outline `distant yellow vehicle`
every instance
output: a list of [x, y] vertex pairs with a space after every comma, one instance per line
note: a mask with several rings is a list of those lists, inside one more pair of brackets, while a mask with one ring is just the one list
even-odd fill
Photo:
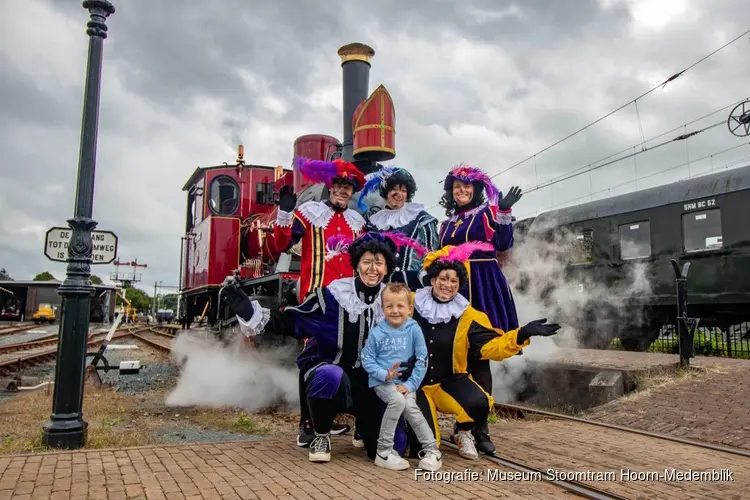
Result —
[[53, 323], [55, 321], [56, 317], [55, 307], [50, 304], [42, 303], [38, 305], [38, 309], [32, 316], [32, 320], [37, 324], [45, 322]]

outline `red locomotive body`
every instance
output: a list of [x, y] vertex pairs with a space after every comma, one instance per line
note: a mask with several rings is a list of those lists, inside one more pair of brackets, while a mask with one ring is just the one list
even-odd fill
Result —
[[[209, 324], [222, 326], [233, 323], [235, 319], [220, 296], [221, 284], [227, 276], [234, 275], [248, 295], [271, 307], [296, 302], [296, 289], [299, 273], [299, 249], [296, 245], [286, 252], [279, 251], [274, 243], [273, 230], [278, 211], [275, 204], [280, 189], [286, 185], [293, 185], [299, 205], [307, 201], [326, 199], [328, 195], [325, 185], [308, 183], [296, 172], [281, 167], [245, 166], [241, 144], [236, 164], [196, 169], [182, 189], [188, 193], [186, 233], [182, 240], [180, 274], [180, 296], [185, 307], [179, 313], [180, 317], [207, 319]], [[374, 52], [368, 45], [353, 43], [339, 49], [343, 74], [343, 143], [333, 136], [321, 134], [304, 135], [295, 139], [292, 156], [329, 161], [339, 157], [352, 162], [366, 174], [380, 168], [376, 162], [395, 158], [395, 115], [393, 103], [387, 90], [381, 85], [368, 97], [370, 60]]]

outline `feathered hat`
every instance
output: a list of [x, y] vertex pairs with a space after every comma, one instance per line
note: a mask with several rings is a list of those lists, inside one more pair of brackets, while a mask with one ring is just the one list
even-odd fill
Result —
[[325, 260], [330, 260], [348, 250], [355, 240], [364, 242], [372, 240], [383, 241], [389, 240], [397, 250], [405, 246], [412, 248], [420, 256], [426, 254], [428, 250], [418, 242], [400, 233], [390, 232], [365, 232], [356, 239], [349, 236], [339, 235], [332, 236], [327, 239], [327, 252]]
[[481, 251], [494, 252], [494, 247], [491, 243], [483, 242], [468, 242], [456, 246], [450, 245], [445, 246], [438, 250], [432, 252], [426, 255], [423, 261], [423, 268], [425, 271], [435, 262], [457, 265], [462, 264], [465, 266], [467, 273], [469, 272], [469, 266], [468, 261], [471, 255], [476, 251]]
[[358, 198], [358, 208], [362, 211], [366, 211], [368, 207], [365, 202], [365, 197], [372, 192], [378, 190], [381, 197], [386, 199], [387, 193], [387, 187], [390, 181], [393, 185], [402, 184], [406, 186], [407, 190], [407, 196], [410, 200], [416, 191], [416, 184], [411, 174], [405, 169], [393, 166], [388, 168], [384, 166], [374, 173], [367, 176], [368, 178]]
[[303, 157], [296, 157], [293, 162], [294, 168], [300, 172], [304, 178], [313, 183], [324, 183], [326, 187], [330, 189], [335, 180], [346, 182], [354, 186], [355, 193], [365, 186], [365, 176], [353, 163], [338, 159], [332, 161], [314, 160]]
[[449, 185], [448, 180], [450, 179], [459, 180], [463, 182], [483, 185], [490, 205], [497, 205], [499, 198], [499, 191], [485, 172], [480, 169], [466, 165], [462, 163], [451, 169], [446, 178], [444, 184], [447, 190]]

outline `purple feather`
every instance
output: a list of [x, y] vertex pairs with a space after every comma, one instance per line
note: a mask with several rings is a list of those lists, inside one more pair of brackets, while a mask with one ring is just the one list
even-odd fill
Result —
[[302, 157], [298, 157], [294, 159], [294, 166], [303, 176], [307, 180], [314, 183], [327, 183], [336, 176], [336, 166], [333, 162], [329, 162], [320, 160], [313, 160]]

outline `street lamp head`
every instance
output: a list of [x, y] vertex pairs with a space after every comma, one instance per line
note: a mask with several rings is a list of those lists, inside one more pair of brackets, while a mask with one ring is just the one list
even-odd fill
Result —
[[90, 11], [97, 9], [104, 11], [104, 13], [107, 16], [111, 15], [115, 13], [115, 9], [111, 2], [104, 0], [86, 0], [82, 3], [82, 7]]

